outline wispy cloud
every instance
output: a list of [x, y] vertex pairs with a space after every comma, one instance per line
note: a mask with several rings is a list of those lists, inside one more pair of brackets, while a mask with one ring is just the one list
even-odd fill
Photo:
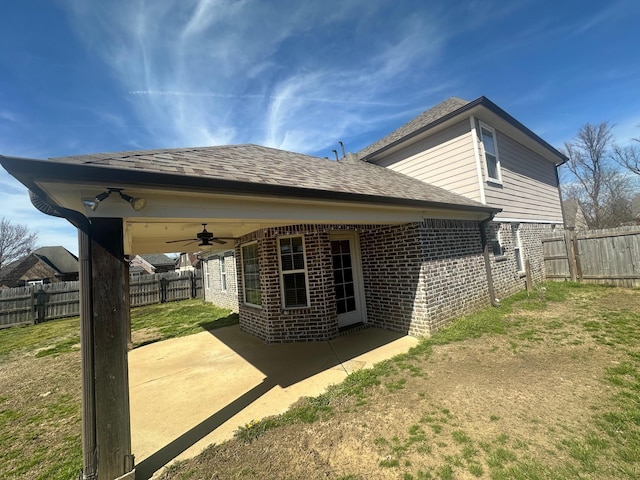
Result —
[[[433, 17], [408, 15], [380, 40], [376, 27], [367, 23], [371, 15], [387, 6], [381, 1], [282, 2], [277, 8], [266, 2], [217, 0], [150, 2], [109, 2], [89, 8], [82, 1], [68, 3], [72, 21], [88, 49], [100, 57], [127, 96], [141, 122], [149, 125], [149, 135], [166, 146], [256, 142], [297, 151], [313, 152], [334, 144], [336, 139], [377, 122], [385, 109], [389, 112], [403, 106], [388, 101], [389, 93], [416, 81], [412, 72], [419, 63], [423, 71], [440, 59], [445, 36]], [[304, 48], [296, 39], [304, 36]]]

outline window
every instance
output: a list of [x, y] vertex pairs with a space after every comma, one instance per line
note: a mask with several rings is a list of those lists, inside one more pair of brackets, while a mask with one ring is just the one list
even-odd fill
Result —
[[206, 286], [207, 290], [210, 289], [210, 280], [209, 267], [207, 262], [204, 262], [203, 265], [204, 270], [206, 278]]
[[225, 257], [223, 256], [219, 258], [220, 267], [221, 283], [221, 289], [223, 292], [227, 291], [227, 281], [225, 263]]
[[515, 258], [518, 272], [524, 272], [524, 264], [522, 250], [520, 234], [520, 224], [512, 224], [512, 238]]
[[309, 305], [307, 283], [307, 273], [305, 263], [303, 236], [291, 237], [280, 238], [278, 242], [278, 250], [280, 262], [281, 287], [283, 299], [283, 308], [307, 307]]
[[487, 180], [496, 183], [502, 183], [500, 168], [500, 164], [496, 139], [496, 134], [494, 129], [480, 122], [481, 138], [484, 152], [486, 171]]
[[258, 251], [258, 246], [256, 242], [242, 246], [241, 252], [242, 256], [243, 279], [244, 293], [244, 299], [245, 303], [258, 306], [261, 305], [261, 296]]

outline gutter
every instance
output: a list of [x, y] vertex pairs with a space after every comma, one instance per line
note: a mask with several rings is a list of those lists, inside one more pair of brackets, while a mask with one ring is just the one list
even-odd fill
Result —
[[36, 209], [48, 215], [66, 219], [78, 229], [78, 237], [80, 313], [81, 325], [80, 329], [81, 341], [82, 410], [82, 443], [83, 461], [82, 480], [97, 480], [97, 472], [96, 408], [95, 385], [95, 377], [92, 296], [92, 286], [90, 222], [88, 218], [76, 211], [53, 205], [47, 200], [30, 190], [29, 191], [31, 202]]
[[501, 307], [501, 305], [496, 297], [493, 280], [488, 241], [486, 229], [488, 225], [494, 218], [497, 212], [489, 214], [489, 217], [480, 222], [480, 230], [484, 261], [488, 285], [488, 289], [491, 305], [495, 307]]

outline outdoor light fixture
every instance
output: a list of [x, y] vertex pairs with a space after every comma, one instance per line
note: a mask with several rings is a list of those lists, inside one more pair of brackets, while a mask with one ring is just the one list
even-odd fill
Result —
[[121, 198], [130, 203], [131, 207], [135, 210], [133, 211], [139, 211], [143, 209], [146, 205], [146, 200], [143, 198], [138, 198], [130, 196], [119, 191], [120, 192], [118, 192]]
[[134, 197], [123, 193], [121, 188], [108, 188], [107, 190], [99, 194], [92, 200], [84, 200], [85, 205], [91, 209], [92, 211], [96, 211], [100, 203], [109, 197], [113, 193], [118, 193], [120, 197], [124, 200], [128, 202], [135, 211], [139, 211], [143, 209], [146, 205], [146, 201], [144, 198]]

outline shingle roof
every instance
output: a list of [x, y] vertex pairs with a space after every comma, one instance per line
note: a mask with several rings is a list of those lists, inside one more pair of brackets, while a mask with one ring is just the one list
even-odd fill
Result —
[[173, 259], [163, 254], [145, 254], [139, 256], [150, 264], [155, 267], [164, 266], [173, 266], [175, 263]]
[[363, 158], [380, 150], [395, 142], [432, 123], [470, 103], [469, 101], [455, 97], [451, 97], [419, 115], [381, 139], [358, 152], [358, 158]]
[[157, 173], [177, 176], [275, 186], [309, 190], [311, 197], [313, 191], [334, 192], [423, 201], [488, 209], [479, 203], [443, 189], [379, 166], [365, 163], [352, 158], [336, 161], [250, 144], [238, 145], [109, 153], [53, 158], [53, 162], [144, 173]]
[[79, 269], [78, 264], [78, 258], [63, 247], [61, 246], [46, 246], [35, 250], [32, 252], [40, 257], [61, 273], [78, 273]]

